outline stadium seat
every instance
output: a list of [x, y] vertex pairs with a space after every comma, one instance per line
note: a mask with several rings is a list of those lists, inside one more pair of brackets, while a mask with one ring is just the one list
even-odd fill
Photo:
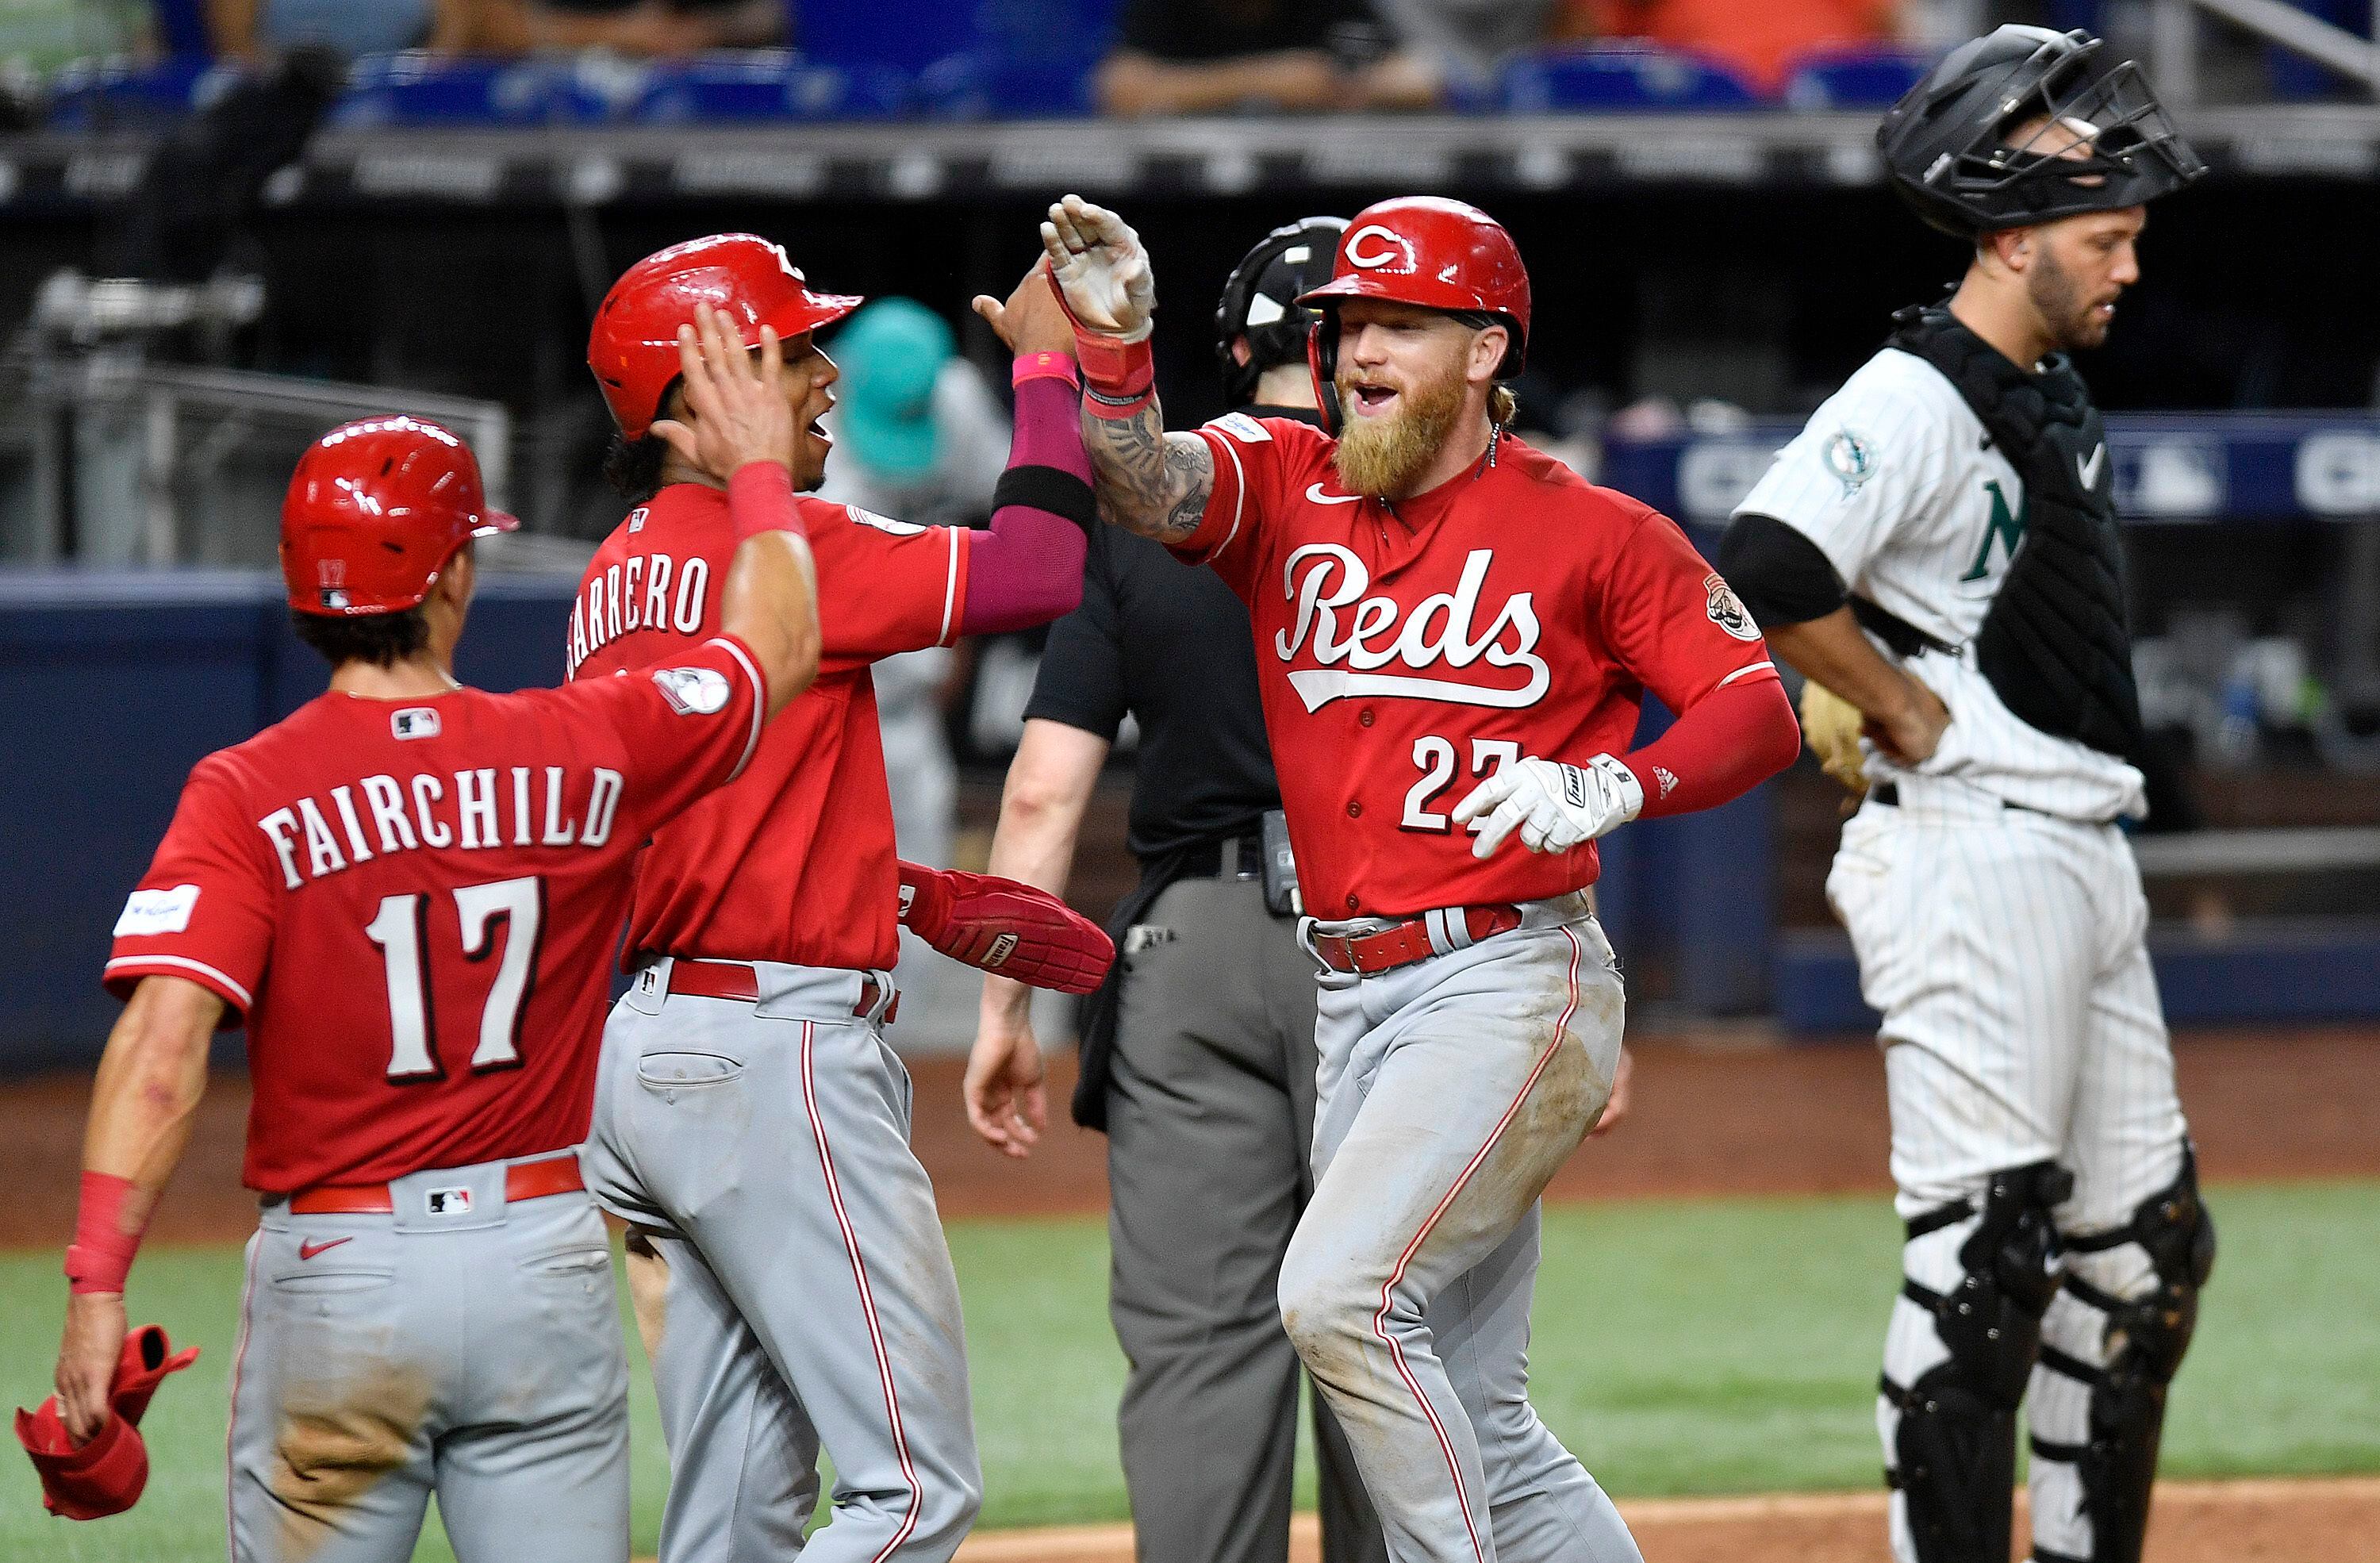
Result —
[[618, 61], [439, 59], [416, 51], [359, 58], [352, 69], [348, 90], [331, 112], [327, 123], [342, 128], [450, 126], [516, 126], [601, 123], [642, 88], [642, 67]]
[[917, 100], [922, 111], [934, 117], [951, 119], [1027, 118], [1089, 115], [1095, 111], [1090, 78], [1098, 61], [1094, 58], [1027, 59], [984, 48], [945, 57], [929, 65], [917, 79]]
[[896, 25], [888, 25], [884, 0], [798, 0], [795, 36], [803, 55], [816, 63], [854, 71], [885, 67], [912, 77], [934, 60], [978, 46], [983, 36], [978, 25], [978, 12], [1000, 0], [902, 0]]
[[1515, 112], [1530, 112], [1731, 109], [1755, 106], [1759, 101], [1746, 82], [1727, 68], [1690, 55], [1639, 43], [1600, 43], [1521, 56], [1504, 67], [1499, 84], [1502, 106]]
[[652, 66], [628, 113], [637, 121], [654, 124], [735, 123], [880, 118], [900, 114], [906, 105], [910, 87], [905, 72], [886, 64], [826, 65], [790, 51], [756, 51], [717, 54]]
[[151, 127], [175, 120], [210, 102], [237, 78], [238, 67], [197, 55], [181, 55], [141, 65], [121, 59], [79, 61], [62, 67], [52, 79], [48, 124], [56, 130], [103, 131]]
[[1787, 105], [1800, 110], [1887, 108], [1921, 79], [1935, 62], [1937, 55], [1898, 49], [1831, 47], [1814, 51], [1795, 60], [1783, 93]]

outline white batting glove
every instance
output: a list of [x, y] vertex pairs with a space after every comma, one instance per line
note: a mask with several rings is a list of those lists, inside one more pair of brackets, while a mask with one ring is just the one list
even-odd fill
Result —
[[1135, 343], [1151, 335], [1156, 300], [1150, 261], [1134, 229], [1114, 212], [1071, 194], [1050, 206], [1039, 231], [1062, 295], [1076, 323], [1086, 330]]
[[1488, 858], [1517, 828], [1524, 846], [1536, 853], [1564, 853], [1638, 817], [1645, 800], [1641, 784], [1624, 764], [1609, 755], [1601, 755], [1580, 766], [1536, 757], [1524, 758], [1500, 768], [1453, 808], [1451, 818], [1459, 826], [1485, 818], [1473, 849], [1475, 857]]

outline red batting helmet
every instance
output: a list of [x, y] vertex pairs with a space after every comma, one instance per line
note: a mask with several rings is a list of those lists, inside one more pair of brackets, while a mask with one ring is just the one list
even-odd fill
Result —
[[322, 436], [303, 453], [282, 508], [281, 560], [291, 608], [323, 616], [351, 616], [404, 611], [419, 604], [455, 552], [471, 539], [516, 529], [517, 520], [487, 505], [478, 464], [464, 442], [440, 425], [399, 415], [350, 422]]
[[1512, 339], [1497, 371], [1498, 380], [1517, 376], [1523, 368], [1531, 313], [1530, 287], [1524, 265], [1507, 230], [1483, 212], [1464, 202], [1439, 197], [1397, 197], [1369, 206], [1352, 219], [1338, 247], [1331, 281], [1299, 297], [1297, 302], [1316, 308], [1322, 316], [1311, 338], [1309, 358], [1326, 408], [1332, 407], [1339, 329], [1336, 305], [1351, 298], [1378, 298], [1453, 312], [1494, 316], [1509, 328]]
[[589, 344], [589, 361], [622, 434], [632, 441], [647, 434], [669, 386], [681, 373], [676, 332], [694, 321], [697, 306], [708, 304], [737, 321], [745, 347], [758, 348], [762, 326], [772, 327], [783, 341], [848, 315], [865, 300], [859, 297], [814, 293], [781, 247], [752, 234], [725, 234], [700, 238], [663, 249], [637, 262], [614, 283], [596, 312]]

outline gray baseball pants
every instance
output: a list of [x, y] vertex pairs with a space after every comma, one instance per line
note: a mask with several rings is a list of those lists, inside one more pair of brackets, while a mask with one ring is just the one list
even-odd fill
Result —
[[[1529, 1311], [1539, 1254], [1538, 1195], [1609, 1102], [1621, 1044], [1624, 996], [1611, 951], [1582, 893], [1525, 905], [1523, 927], [1371, 977], [1322, 973], [1317, 1033], [1320, 1065], [1313, 1195], [1290, 1243], [1280, 1285], [1287, 1331], [1341, 1421], [1384, 1523], [1390, 1557], [1405, 1563], [1641, 1563], [1639, 1551], [1605, 1492], [1543, 1424], [1526, 1398]], [[1307, 924], [1327, 933], [1370, 931], [1375, 924]]]
[[[1295, 942], [1293, 920], [1268, 912], [1259, 878], [1189, 878], [1167, 888], [1128, 938], [1109, 1099], [1112, 1322], [1131, 1369], [1119, 1415], [1120, 1441], [1140, 1563], [1281, 1563], [1287, 1554], [1301, 1366], [1279, 1317], [1281, 1259], [1309, 1192], [1316, 1084], [1314, 966]], [[1325, 1563], [1385, 1563], [1380, 1529], [1338, 1424], [1318, 1397], [1315, 1415]]]
[[[953, 1555], [980, 1506], [981, 1479], [971, 1419], [959, 1293], [930, 1184], [909, 1146], [910, 1079], [880, 1029], [893, 989], [889, 975], [756, 963], [758, 1002], [670, 995], [668, 959], [645, 966], [608, 1022], [586, 1170], [597, 1199], [640, 1230], [669, 1265], [652, 1363], [674, 1472], [660, 1547], [662, 1563], [759, 1563], [801, 1554], [813, 1563], [939, 1563]], [[833, 1520], [805, 1545], [804, 1533], [820, 1495], [816, 1461], [822, 1444], [834, 1461]], [[855, 1014], [871, 980], [879, 997]]]
[[412, 1557], [431, 1493], [462, 1563], [625, 1563], [629, 1538], [627, 1377], [605, 1230], [592, 1201], [577, 1192], [506, 1204], [504, 1162], [413, 1174], [390, 1183], [394, 1214], [291, 1215], [284, 1202], [268, 1206], [248, 1246], [240, 1337], [233, 1374], [229, 1452], [229, 1553], [233, 1563], [404, 1563]]

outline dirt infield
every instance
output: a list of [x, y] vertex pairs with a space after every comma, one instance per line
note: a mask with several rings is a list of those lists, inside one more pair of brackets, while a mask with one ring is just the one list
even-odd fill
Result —
[[[1887, 1133], [1881, 1068], [1874, 1047], [1855, 1042], [1781, 1047], [1741, 1033], [1661, 1035], [1637, 1040], [1636, 1105], [1627, 1124], [1577, 1154], [1552, 1187], [1553, 1198], [1597, 1199], [1691, 1194], [1832, 1193], [1886, 1188]], [[2229, 1031], [2185, 1035], [2177, 1045], [2182, 1092], [2210, 1179], [2380, 1175], [2380, 1029], [2325, 1028], [2299, 1031]], [[950, 1216], [1099, 1212], [1107, 1200], [1103, 1138], [1063, 1121], [1071, 1057], [1059, 1059], [1050, 1085], [1055, 1123], [1031, 1161], [1009, 1163], [976, 1141], [959, 1108], [960, 1060], [940, 1058], [917, 1061], [916, 1144]], [[62, 1246], [70, 1229], [88, 1079], [55, 1075], [0, 1087], [0, 1141], [17, 1169], [13, 1199], [0, 1204], [0, 1247]], [[152, 1230], [153, 1241], [193, 1243], [241, 1240], [253, 1226], [254, 1204], [238, 1187], [239, 1149], [248, 1097], [244, 1076], [219, 1076], [202, 1107], [189, 1152]]]
[[[2143, 1563], [2342, 1563], [2380, 1558], [2380, 1477], [2161, 1484]], [[1646, 1557], [1663, 1563], [1890, 1563], [1883, 1534], [1883, 1493], [1622, 1501], [1620, 1507]], [[1129, 1563], [1133, 1556], [1129, 1526], [1096, 1526], [984, 1533], [963, 1545], [956, 1563]], [[1294, 1520], [1289, 1563], [1319, 1563], [1318, 1533], [1312, 1515]], [[2020, 1493], [2017, 1536], [2025, 1535], [2024, 1499]]]

